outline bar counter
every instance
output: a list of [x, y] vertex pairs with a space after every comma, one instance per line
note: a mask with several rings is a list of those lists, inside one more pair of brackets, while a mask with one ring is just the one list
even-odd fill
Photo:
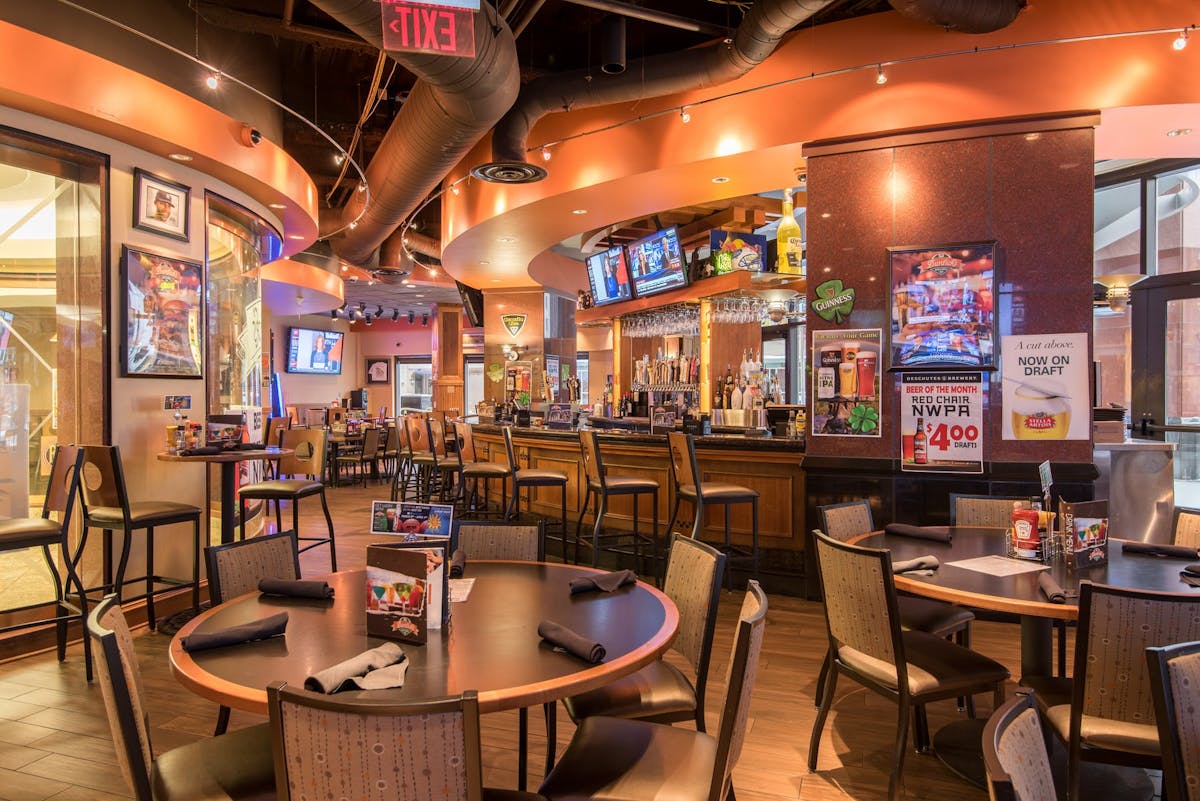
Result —
[[[730, 482], [759, 491], [759, 539], [764, 572], [799, 573], [803, 561], [805, 486], [802, 468], [804, 440], [725, 434], [695, 437], [697, 456], [703, 481]], [[662, 537], [675, 500], [675, 489], [671, 481], [666, 435], [659, 434], [607, 431], [599, 433], [601, 457], [609, 474], [651, 478], [659, 482], [659, 530]], [[577, 432], [513, 427], [513, 440], [519, 467], [560, 471], [568, 476], [567, 502], [571, 531], [578, 516], [587, 489]], [[501, 426], [480, 423], [473, 430], [478, 459], [506, 464]], [[605, 528], [624, 530], [632, 529], [632, 499], [613, 497], [605, 517]], [[560, 514], [560, 491], [555, 488], [536, 488], [532, 511], [556, 521]], [[749, 505], [732, 507], [733, 543], [750, 546], [751, 515]], [[707, 511], [701, 539], [723, 542], [723, 510], [719, 506]], [[676, 529], [690, 530], [692, 515], [690, 503], [682, 503]], [[651, 516], [650, 503], [645, 498], [638, 505], [644, 531]], [[498, 482], [492, 482], [492, 500], [498, 500]], [[585, 526], [591, 526], [591, 511], [584, 518]]]

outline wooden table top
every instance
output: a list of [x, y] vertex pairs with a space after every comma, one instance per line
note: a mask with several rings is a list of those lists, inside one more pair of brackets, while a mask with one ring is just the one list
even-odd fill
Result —
[[[1078, 619], [1077, 594], [1062, 604], [1050, 603], [1037, 587], [1038, 575], [1043, 571], [1033, 571], [1012, 576], [1000, 577], [961, 568], [946, 563], [983, 556], [1007, 554], [1007, 528], [951, 527], [954, 537], [950, 543], [873, 532], [850, 540], [853, 544], [891, 550], [894, 562], [931, 554], [938, 558], [940, 566], [931, 577], [896, 574], [894, 583], [898, 589], [912, 594], [985, 609], [1038, 617], [1071, 620]], [[1124, 554], [1119, 540], [1112, 540], [1107, 565], [1071, 571], [1061, 559], [1049, 565], [1048, 570], [1064, 589], [1076, 593], [1081, 580], [1123, 587], [1170, 592], [1200, 592], [1181, 581], [1180, 570], [1197, 559], [1174, 559], [1142, 554]]]
[[183, 455], [166, 452], [157, 453], [157, 458], [162, 461], [175, 462], [191, 462], [224, 463], [254, 460], [276, 460], [292, 454], [295, 450], [276, 447], [270, 447], [254, 450], [229, 450], [214, 454]]
[[[641, 582], [612, 593], [569, 594], [568, 583], [574, 577], [603, 571], [558, 563], [468, 562], [466, 577], [477, 579], [467, 601], [453, 604], [449, 627], [430, 632], [427, 644], [400, 643], [410, 664], [403, 689], [372, 691], [369, 697], [388, 703], [422, 700], [477, 690], [481, 712], [532, 706], [595, 688], [647, 665], [668, 649], [678, 625], [678, 609], [664, 593]], [[300, 686], [307, 676], [386, 642], [366, 635], [366, 571], [337, 572], [325, 578], [335, 590], [334, 601], [267, 597], [254, 592], [208, 610], [184, 626], [170, 643], [169, 654], [173, 675], [193, 692], [227, 706], [266, 715], [266, 685], [278, 679]], [[181, 649], [180, 640], [195, 631], [209, 631], [253, 621], [284, 610], [289, 612], [287, 635], [269, 640], [189, 653]], [[568, 654], [556, 652], [539, 638], [536, 627], [543, 619], [551, 619], [603, 644], [608, 652], [604, 663], [593, 665]]]

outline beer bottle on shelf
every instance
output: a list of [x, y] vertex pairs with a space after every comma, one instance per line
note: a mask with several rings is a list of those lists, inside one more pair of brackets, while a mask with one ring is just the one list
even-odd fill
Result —
[[785, 189], [782, 207], [782, 214], [777, 230], [777, 273], [804, 277], [803, 260], [803, 235], [800, 227], [795, 219], [792, 193], [790, 189]]
[[917, 423], [917, 429], [913, 439], [913, 451], [914, 463], [921, 465], [928, 463], [927, 439], [924, 426], [923, 418], [918, 418]]

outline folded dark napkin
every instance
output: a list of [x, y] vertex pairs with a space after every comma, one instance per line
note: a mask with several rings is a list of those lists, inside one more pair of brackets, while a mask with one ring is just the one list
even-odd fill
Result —
[[894, 523], [885, 525], [885, 534], [945, 542], [948, 543], [952, 541], [953, 535], [946, 526], [916, 526], [905, 524]]
[[897, 574], [912, 572], [931, 572], [939, 568], [940, 562], [934, 555], [924, 555], [915, 558], [898, 562], [892, 562], [893, 572]]
[[464, 575], [467, 560], [465, 552], [460, 547], [453, 552], [451, 559], [449, 576], [453, 578], [460, 578]]
[[305, 598], [330, 599], [334, 597], [334, 590], [324, 581], [312, 580], [285, 579], [270, 577], [259, 580], [258, 588], [260, 592], [270, 595]]
[[605, 657], [606, 651], [603, 645], [597, 642], [590, 640], [567, 627], [549, 620], [543, 620], [538, 627], [538, 633], [540, 637], [555, 646], [577, 657], [592, 663], [601, 663]]
[[627, 569], [608, 573], [575, 578], [569, 581], [569, 589], [571, 595], [587, 592], [595, 591], [612, 592], [624, 585], [637, 583], [637, 575], [631, 570]]
[[1124, 541], [1122, 545], [1123, 552], [1136, 553], [1164, 557], [1194, 559], [1198, 557], [1198, 549], [1194, 547], [1151, 543]]
[[1200, 578], [1200, 563], [1185, 566], [1182, 570], [1182, 573], [1190, 575], [1194, 577]]
[[329, 694], [345, 690], [358, 689], [366, 690], [395, 688], [403, 686], [409, 663], [399, 645], [389, 642], [325, 669], [305, 679], [304, 685], [307, 690]]
[[231, 645], [246, 643], [270, 638], [285, 633], [288, 621], [288, 612], [283, 612], [249, 623], [210, 632], [196, 632], [182, 639], [181, 646], [185, 651], [191, 652]]
[[1185, 572], [1181, 572], [1181, 581], [1186, 584], [1192, 587], [1200, 587], [1200, 576], [1193, 575]]
[[221, 449], [214, 446], [204, 446], [181, 450], [178, 455], [185, 456], [216, 455], [221, 453]]
[[1060, 604], [1066, 603], [1068, 597], [1067, 593], [1061, 585], [1047, 572], [1043, 571], [1038, 576], [1037, 582], [1040, 590], [1047, 599], [1053, 603]]
[[256, 450], [261, 450], [266, 448], [266, 445], [262, 443], [250, 442], [246, 442], [242, 443], [238, 443], [234, 449], [243, 451]]

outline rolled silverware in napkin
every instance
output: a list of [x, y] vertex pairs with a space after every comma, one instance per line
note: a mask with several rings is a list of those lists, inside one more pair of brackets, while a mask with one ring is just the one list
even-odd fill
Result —
[[1186, 572], [1181, 572], [1181, 581], [1191, 587], [1200, 587], [1200, 577]]
[[181, 646], [185, 651], [190, 652], [256, 641], [270, 638], [285, 633], [288, 621], [288, 612], [281, 612], [274, 615], [249, 623], [209, 632], [195, 632], [181, 640]]
[[180, 451], [178, 455], [185, 456], [216, 455], [221, 453], [221, 449], [213, 446], [201, 446]]
[[886, 534], [891, 535], [930, 540], [948, 543], [952, 541], [953, 535], [946, 526], [915, 526], [906, 524], [894, 523], [885, 525], [884, 530]]
[[637, 582], [637, 575], [631, 570], [626, 569], [603, 574], [590, 575], [573, 579], [569, 582], [570, 595], [594, 591], [612, 592], [620, 587]]
[[267, 577], [260, 580], [258, 587], [259, 591], [265, 594], [278, 596], [323, 599], [331, 599], [334, 595], [334, 590], [327, 582], [318, 580], [283, 579], [271, 577]]
[[1126, 541], [1122, 543], [1122, 552], [1143, 554], [1171, 558], [1195, 559], [1200, 553], [1197, 548], [1185, 546]]
[[579, 658], [592, 663], [601, 663], [605, 657], [607, 651], [602, 644], [586, 638], [567, 627], [549, 620], [543, 620], [538, 627], [538, 633], [540, 637], [555, 646]]
[[1066, 591], [1048, 572], [1044, 571], [1039, 574], [1037, 581], [1039, 589], [1047, 599], [1053, 603], [1060, 604], [1066, 603], [1068, 597]]
[[467, 560], [466, 553], [460, 548], [456, 548], [452, 554], [450, 562], [450, 569], [449, 576], [453, 578], [458, 578], [462, 577], [465, 571]]
[[892, 562], [893, 572], [897, 574], [918, 571], [932, 571], [938, 569], [940, 563], [936, 556], [930, 555], [923, 555], [915, 558], [898, 562]]
[[1185, 566], [1182, 570], [1183, 573], [1199, 578], [1200, 578], [1200, 563]]
[[394, 688], [403, 686], [408, 664], [402, 648], [394, 643], [385, 643], [379, 647], [366, 651], [306, 678], [304, 684], [306, 690], [331, 694], [348, 689], [361, 689], [365, 690]]

